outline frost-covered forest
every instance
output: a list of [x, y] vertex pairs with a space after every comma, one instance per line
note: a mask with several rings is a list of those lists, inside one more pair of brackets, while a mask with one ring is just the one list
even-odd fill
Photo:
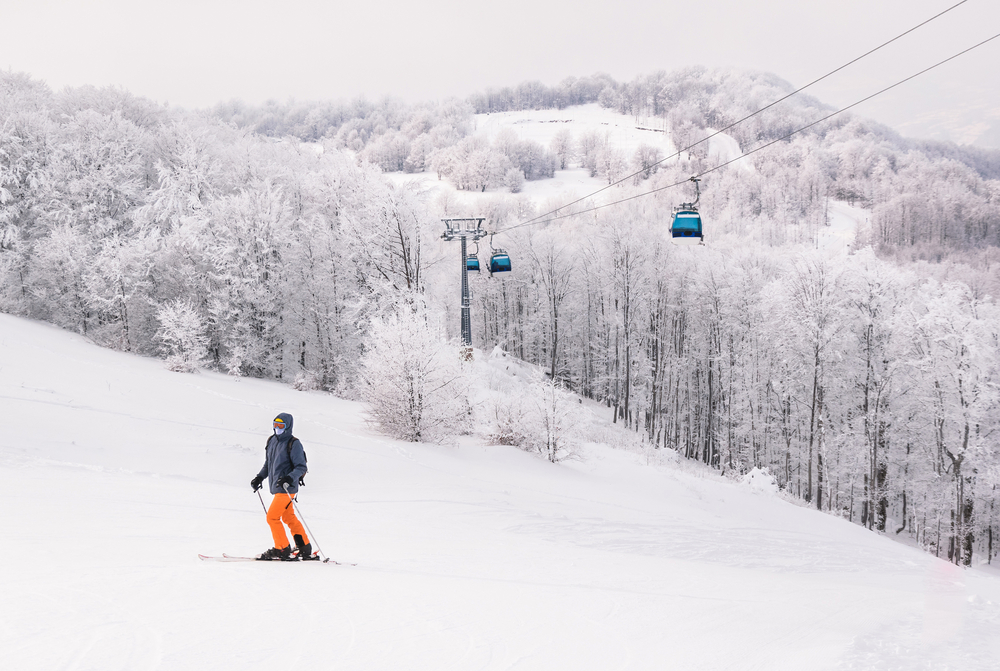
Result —
[[[566, 389], [605, 404], [627, 440], [649, 451], [672, 450], [733, 475], [767, 467], [785, 491], [815, 507], [912, 542], [960, 564], [996, 556], [1000, 516], [998, 251], [1000, 240], [1000, 153], [910, 140], [861, 117], [842, 115], [703, 177], [701, 206], [707, 221], [707, 248], [676, 248], [663, 233], [681, 193], [670, 189], [619, 206], [501, 232], [564, 203], [531, 201], [523, 186], [572, 167], [611, 183], [634, 174], [612, 192], [621, 197], [671, 184], [717, 164], [707, 145], [688, 146], [788, 93], [788, 83], [760, 73], [690, 69], [619, 83], [601, 74], [548, 87], [532, 83], [434, 104], [406, 105], [399, 101], [246, 105], [230, 102], [200, 113], [162, 107], [119, 90], [83, 88], [54, 92], [23, 74], [0, 72], [0, 309], [73, 329], [106, 346], [164, 358], [175, 371], [207, 366], [238, 375], [273, 378], [387, 405], [380, 426], [416, 440], [483, 428], [491, 439], [562, 459], [573, 441]], [[532, 389], [538, 410], [521, 409], [509, 398], [475, 406], [458, 360], [441, 354], [441, 331], [456, 336], [458, 255], [438, 239], [443, 215], [484, 216], [515, 264], [509, 276], [473, 277], [473, 343], [487, 353], [498, 348], [546, 372]], [[560, 109], [594, 103], [667, 135], [682, 154], [674, 161], [650, 145], [625, 155], [598, 127], [580, 135], [560, 131], [547, 147], [505, 131], [491, 139], [477, 132], [477, 115], [528, 109]], [[832, 110], [801, 95], [728, 131], [744, 154], [811, 122]], [[848, 252], [818, 246], [832, 202], [846, 202], [872, 213]], [[453, 202], [427, 198], [416, 184], [386, 179], [385, 172], [429, 173], [480, 200]], [[425, 390], [448, 390], [425, 413], [397, 410]], [[402, 389], [401, 379], [418, 386], [395, 405], [379, 388]]]

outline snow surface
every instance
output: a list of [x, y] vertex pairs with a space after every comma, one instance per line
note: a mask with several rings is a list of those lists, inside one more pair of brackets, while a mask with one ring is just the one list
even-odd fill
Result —
[[755, 168], [750, 159], [744, 157], [741, 149], [736, 139], [725, 133], [714, 134], [714, 130], [708, 128], [705, 132], [706, 136], [710, 136], [709, 143], [709, 148], [707, 160], [709, 164], [713, 166], [731, 162], [731, 166], [743, 172], [751, 173], [755, 172]]
[[677, 150], [670, 138], [668, 127], [663, 119], [629, 116], [601, 107], [597, 102], [558, 110], [551, 109], [504, 112], [475, 115], [475, 134], [485, 136], [492, 143], [503, 129], [513, 129], [520, 140], [528, 140], [536, 142], [547, 148], [555, 136], [562, 130], [568, 130], [576, 141], [587, 132], [597, 131], [605, 133], [610, 147], [618, 150], [630, 159], [638, 147], [643, 144], [659, 147], [665, 158], [673, 155]]
[[[474, 135], [484, 136], [491, 144], [502, 130], [509, 129], [514, 131], [519, 140], [535, 141], [547, 149], [559, 131], [569, 130], [575, 142], [586, 133], [597, 131], [606, 134], [609, 145], [630, 159], [641, 144], [659, 147], [665, 159], [677, 152], [662, 119], [627, 116], [591, 103], [558, 110], [532, 110], [474, 115]], [[521, 194], [537, 205], [553, 207], [608, 187], [606, 178], [589, 176], [589, 171], [571, 164], [567, 170], [557, 170], [553, 178], [525, 182]], [[473, 206], [508, 190], [502, 188], [482, 193], [457, 190], [448, 180], [438, 180], [435, 172], [416, 173], [386, 173], [387, 177], [397, 183], [414, 182], [433, 199], [445, 195], [452, 203]], [[729, 136], [720, 135], [710, 141], [710, 154], [731, 159], [734, 146], [738, 156], [738, 143]], [[604, 191], [594, 199], [595, 203], [607, 202], [635, 192], [636, 188], [629, 182]]]
[[[556, 207], [595, 192], [608, 186], [607, 180], [590, 176], [586, 168], [571, 167], [565, 170], [556, 170], [554, 178], [526, 181], [519, 196], [525, 197], [540, 207]], [[385, 173], [385, 177], [396, 184], [413, 184], [429, 203], [448, 201], [447, 213], [453, 212], [455, 206], [463, 206], [479, 212], [484, 202], [494, 199], [499, 195], [515, 197], [505, 189], [496, 189], [483, 192], [458, 190], [449, 179], [439, 179], [434, 172], [414, 173]], [[626, 193], [632, 193], [631, 186], [619, 185], [605, 191], [594, 199], [594, 203], [605, 202], [612, 199], [609, 194], [619, 198]]]
[[845, 251], [849, 251], [854, 244], [858, 228], [868, 224], [871, 216], [871, 210], [852, 206], [846, 202], [830, 200], [827, 211], [828, 226], [820, 229], [818, 236], [818, 243], [821, 248]]
[[[572, 669], [794, 670], [808, 669], [996, 669], [1000, 653], [1000, 579], [990, 567], [960, 568], [832, 516], [795, 506], [761, 487], [732, 482], [685, 462], [645, 465], [650, 456], [591, 444], [578, 460], [555, 465], [509, 447], [489, 446], [471, 437], [454, 447], [399, 443], [376, 434], [364, 422], [362, 405], [276, 383], [203, 372], [191, 375], [167, 372], [160, 361], [114, 352], [51, 326], [0, 314], [0, 391], [6, 423], [0, 439], [5, 545], [0, 562], [0, 648], [4, 668], [15, 669]], [[254, 554], [271, 544], [261, 505], [250, 489], [273, 414], [291, 411], [311, 469], [300, 505], [321, 549], [335, 558], [358, 562], [356, 567], [314, 564], [201, 562], [196, 553]]]

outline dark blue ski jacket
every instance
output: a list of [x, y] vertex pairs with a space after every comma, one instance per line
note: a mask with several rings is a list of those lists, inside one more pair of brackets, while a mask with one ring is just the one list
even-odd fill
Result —
[[258, 474], [260, 478], [268, 477], [270, 494], [284, 493], [284, 489], [277, 485], [278, 480], [287, 475], [291, 476], [292, 482], [288, 487], [290, 493], [296, 493], [299, 488], [299, 480], [308, 470], [303, 446], [299, 440], [295, 439], [291, 446], [291, 450], [288, 449], [288, 441], [292, 437], [293, 419], [291, 415], [286, 413], [281, 413], [275, 418], [284, 420], [286, 428], [280, 436], [273, 435], [267, 440], [265, 462]]

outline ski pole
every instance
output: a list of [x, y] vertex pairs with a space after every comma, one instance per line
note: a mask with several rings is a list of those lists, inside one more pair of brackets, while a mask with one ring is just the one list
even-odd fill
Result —
[[262, 497], [260, 493], [260, 488], [256, 489], [258, 490], [255, 490], [261, 503], [264, 510], [265, 514], [267, 514], [267, 508], [262, 499]]
[[324, 563], [330, 559], [322, 551], [319, 545], [308, 526], [307, 522], [301, 512], [300, 506], [297, 503], [296, 499], [289, 490], [287, 484], [283, 484], [283, 487], [291, 500], [295, 512], [299, 517], [309, 537], [311, 543], [315, 543], [317, 552]]

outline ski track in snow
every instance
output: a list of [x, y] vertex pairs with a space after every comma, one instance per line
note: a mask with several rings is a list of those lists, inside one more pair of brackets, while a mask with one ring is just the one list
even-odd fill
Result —
[[[991, 567], [962, 569], [840, 519], [810, 510], [688, 464], [646, 466], [643, 455], [590, 445], [581, 460], [554, 465], [511, 448], [487, 446], [465, 437], [459, 447], [400, 443], [373, 433], [356, 403], [272, 383], [207, 373], [183, 375], [166, 371], [160, 362], [105, 350], [53, 327], [0, 314], [0, 401], [12, 421], [0, 435], [0, 470], [7, 537], [21, 544], [0, 559], [0, 648], [6, 669], [271, 669], [290, 665], [331, 669], [594, 669], [763, 670], [837, 669], [995, 669], [1000, 655], [1000, 582]], [[326, 555], [359, 565], [201, 562], [196, 554], [253, 554], [271, 544], [263, 512], [248, 483], [261, 464], [263, 442], [274, 412], [291, 411], [311, 461], [301, 510]]]

